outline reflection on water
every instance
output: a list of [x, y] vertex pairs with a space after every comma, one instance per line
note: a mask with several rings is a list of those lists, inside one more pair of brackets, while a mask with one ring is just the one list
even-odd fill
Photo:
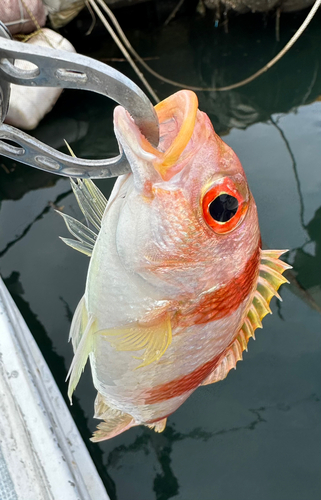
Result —
[[[247, 431], [255, 431], [258, 425], [267, 423], [268, 415], [268, 411], [289, 412], [296, 406], [304, 405], [308, 402], [314, 404], [320, 404], [320, 399], [316, 394], [312, 394], [302, 400], [296, 400], [290, 403], [286, 404], [279, 403], [268, 407], [263, 407], [248, 410], [249, 416], [249, 422], [242, 426], [221, 429], [215, 432], [208, 432], [198, 427], [193, 429], [187, 433], [182, 433], [176, 430], [174, 425], [167, 425], [166, 429], [159, 436], [147, 429], [143, 429], [141, 433], [135, 438], [133, 442], [127, 445], [122, 444], [114, 448], [109, 454], [105, 465], [107, 470], [111, 471], [121, 467], [124, 458], [130, 454], [135, 454], [141, 451], [147, 458], [153, 455], [159, 466], [155, 471], [153, 482], [153, 489], [156, 500], [168, 500], [178, 495], [180, 487], [178, 479], [176, 478], [171, 466], [172, 461], [171, 456], [175, 443], [186, 440], [197, 440], [205, 442], [212, 440], [212, 446], [215, 447], [215, 438], [228, 434]], [[111, 496], [111, 500], [117, 499], [116, 489]]]
[[[321, 313], [321, 218], [321, 207], [316, 211], [312, 220], [307, 224], [305, 224], [305, 214], [304, 201], [297, 167], [297, 163], [289, 142], [284, 132], [275, 119], [270, 117], [271, 122], [279, 132], [289, 153], [291, 159], [300, 205], [300, 222], [303, 229], [307, 232], [309, 239], [299, 248], [292, 248], [285, 257], [286, 260], [292, 259], [293, 263], [294, 271], [287, 271], [287, 275], [294, 291], [300, 295], [310, 305]], [[278, 302], [278, 311], [280, 312], [281, 306]], [[308, 247], [309, 251], [304, 250]], [[293, 261], [293, 252], [295, 256]]]
[[41, 219], [50, 211], [52, 207], [56, 208], [57, 204], [61, 201], [68, 195], [73, 191], [69, 189], [64, 193], [59, 194], [53, 202], [49, 202], [45, 208], [29, 223], [23, 229], [20, 234], [15, 236], [15, 238], [7, 242], [6, 246], [0, 250], [0, 258], [6, 254], [10, 248], [24, 238], [29, 232], [35, 223]]
[[272, 116], [270, 118], [271, 123], [276, 127], [276, 128], [279, 132], [284, 142], [290, 156], [292, 162], [293, 172], [295, 177], [300, 203], [300, 219], [302, 227], [305, 228], [304, 219], [304, 202], [298, 173], [297, 168], [297, 163], [289, 142], [287, 139], [285, 134], [281, 127], [279, 126], [278, 121], [274, 120]]
[[[88, 367], [81, 380], [71, 410], [112, 500], [196, 500], [258, 500], [319, 500], [321, 451], [320, 365], [321, 287], [321, 231], [320, 124], [321, 102], [314, 102], [321, 93], [319, 13], [305, 34], [277, 66], [247, 87], [226, 93], [199, 93], [200, 107], [208, 113], [216, 129], [240, 156], [257, 203], [263, 240], [269, 248], [291, 248], [286, 258], [294, 268], [289, 273], [291, 285], [282, 289], [283, 302], [278, 313], [267, 318], [256, 342], [251, 342], [242, 362], [223, 382], [198, 389], [170, 419], [162, 435], [143, 428], [135, 428], [109, 441], [94, 445], [88, 440], [97, 423], [92, 417], [95, 394]], [[77, 216], [77, 203], [66, 180], [0, 159], [0, 272], [41, 349], [65, 398], [67, 390], [65, 378], [72, 356], [71, 348], [67, 341], [71, 317], [84, 290], [88, 259], [65, 246], [57, 237], [66, 235], [63, 221], [54, 211], [55, 205]], [[260, 15], [230, 19], [228, 35], [220, 28], [215, 28], [210, 18], [178, 18], [165, 28], [154, 31], [145, 28], [143, 18], [138, 21], [141, 30], [132, 30], [132, 20], [121, 19], [135, 48], [144, 56], [158, 56], [151, 63], [155, 70], [174, 79], [197, 85], [225, 85], [244, 78], [262, 66], [278, 52], [300, 24], [306, 13], [281, 17], [281, 43], [275, 41], [273, 19], [268, 19], [265, 27]], [[77, 156], [101, 158], [116, 154], [117, 146], [112, 130], [112, 104], [102, 97], [82, 92], [65, 91], [54, 109], [34, 132], [35, 136], [64, 151], [63, 138], [67, 139]], [[98, 50], [100, 58], [118, 56], [117, 50], [108, 41]], [[151, 83], [162, 98], [172, 93], [174, 89], [151, 78]], [[107, 196], [114, 181], [106, 180], [98, 184]], [[117, 63], [117, 68], [136, 79], [125, 63]], [[72, 36], [75, 24], [67, 28]]]
[[296, 278], [297, 280], [304, 290], [308, 291], [314, 302], [317, 306], [320, 313], [321, 313], [321, 229], [321, 207], [316, 211], [314, 216], [309, 223], [305, 226], [309, 239], [302, 247], [291, 250], [291, 254], [294, 253], [293, 266], [296, 271]]

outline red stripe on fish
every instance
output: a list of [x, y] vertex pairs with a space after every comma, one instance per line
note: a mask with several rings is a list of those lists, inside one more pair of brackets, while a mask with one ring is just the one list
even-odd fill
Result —
[[214, 369], [219, 362], [223, 354], [219, 354], [219, 355], [202, 365], [192, 372], [179, 378], [173, 380], [165, 384], [153, 388], [142, 395], [139, 399], [143, 399], [144, 404], [152, 404], [159, 403], [178, 396], [197, 388]]
[[247, 263], [242, 273], [237, 277], [231, 280], [219, 289], [205, 295], [201, 297], [197, 304], [188, 309], [184, 308], [182, 311], [178, 311], [173, 318], [173, 326], [185, 327], [197, 324], [201, 324], [220, 319], [229, 315], [236, 310], [249, 294], [253, 285], [256, 282], [259, 270], [260, 252], [260, 244]]
[[[193, 324], [197, 323], [199, 324], [220, 319], [235, 311], [250, 293], [254, 283], [256, 284], [256, 276], [258, 273], [258, 265], [260, 257], [260, 245], [247, 263], [242, 274], [214, 293], [204, 299], [203, 305], [198, 305], [197, 310], [193, 311], [193, 318], [189, 316], [189, 320]], [[224, 354], [225, 351], [197, 368], [192, 372], [164, 384], [155, 387], [145, 393], [141, 396], [145, 404], [155, 404], [181, 395], [197, 388], [216, 367]], [[199, 316], [195, 322], [195, 314]]]

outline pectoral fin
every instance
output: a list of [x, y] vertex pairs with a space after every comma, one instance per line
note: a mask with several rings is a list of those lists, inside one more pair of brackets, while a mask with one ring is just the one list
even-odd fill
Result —
[[120, 329], [116, 329], [102, 330], [96, 333], [103, 336], [117, 351], [136, 351], [145, 350], [143, 355], [135, 358], [143, 361], [137, 368], [143, 367], [148, 365], [154, 361], [159, 360], [163, 355], [172, 341], [172, 334], [170, 318], [166, 316], [160, 323], [149, 326], [137, 324], [129, 325]]

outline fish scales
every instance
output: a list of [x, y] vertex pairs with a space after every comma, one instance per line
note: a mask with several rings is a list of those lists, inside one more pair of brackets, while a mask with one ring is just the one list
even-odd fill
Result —
[[[143, 137], [129, 114], [121, 107], [115, 108], [114, 121], [116, 136], [128, 159], [133, 173], [118, 178], [102, 218], [97, 237], [93, 242], [85, 293], [72, 321], [71, 332], [75, 354], [70, 370], [69, 397], [75, 388], [89, 356], [94, 385], [98, 392], [94, 416], [102, 421], [92, 440], [98, 441], [112, 437], [135, 425], [144, 424], [160, 432], [165, 428], [166, 418], [178, 408], [198, 386], [222, 380], [242, 357], [242, 352], [269, 309], [269, 302], [281, 284], [285, 282], [282, 273], [288, 266], [278, 259], [283, 251], [262, 251], [256, 206], [240, 162], [234, 152], [216, 134], [206, 114], [198, 110], [197, 98], [192, 91], [180, 91], [156, 106], [160, 127], [160, 146], [155, 148]], [[94, 198], [99, 196], [100, 206], [103, 198], [88, 180], [73, 185], [76, 195], [83, 192], [87, 204], [94, 206]], [[88, 232], [83, 228], [84, 253], [88, 253]], [[81, 228], [77, 224], [77, 238], [81, 241]], [[77, 241], [73, 247], [79, 249], [83, 242]], [[71, 224], [70, 218], [65, 217], [66, 223]]]

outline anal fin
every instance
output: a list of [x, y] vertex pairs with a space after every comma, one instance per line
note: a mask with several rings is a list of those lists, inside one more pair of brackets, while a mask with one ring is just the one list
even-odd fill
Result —
[[83, 296], [79, 302], [75, 311], [72, 321], [70, 329], [69, 338], [69, 342], [71, 339], [74, 350], [75, 352], [86, 328], [88, 321], [88, 316], [84, 296]]
[[89, 355], [94, 349], [94, 342], [95, 324], [96, 320], [93, 316], [89, 316], [88, 319], [87, 324], [81, 338], [78, 338], [79, 343], [78, 344], [66, 379], [70, 378], [69, 379], [68, 396], [71, 402], [72, 395], [75, 389], [78, 384], [80, 377], [85, 367]]
[[261, 250], [261, 261], [259, 267], [259, 274], [257, 287], [243, 324], [236, 337], [223, 354], [218, 364], [209, 376], [205, 379], [201, 385], [206, 385], [217, 382], [224, 379], [232, 368], [235, 369], [238, 361], [243, 359], [242, 352], [247, 349], [248, 342], [251, 337], [255, 340], [255, 330], [262, 327], [262, 320], [268, 313], [272, 313], [269, 305], [273, 295], [282, 300], [277, 291], [282, 284], [288, 282], [282, 275], [285, 270], [292, 267], [278, 258], [287, 251], [279, 250]]

